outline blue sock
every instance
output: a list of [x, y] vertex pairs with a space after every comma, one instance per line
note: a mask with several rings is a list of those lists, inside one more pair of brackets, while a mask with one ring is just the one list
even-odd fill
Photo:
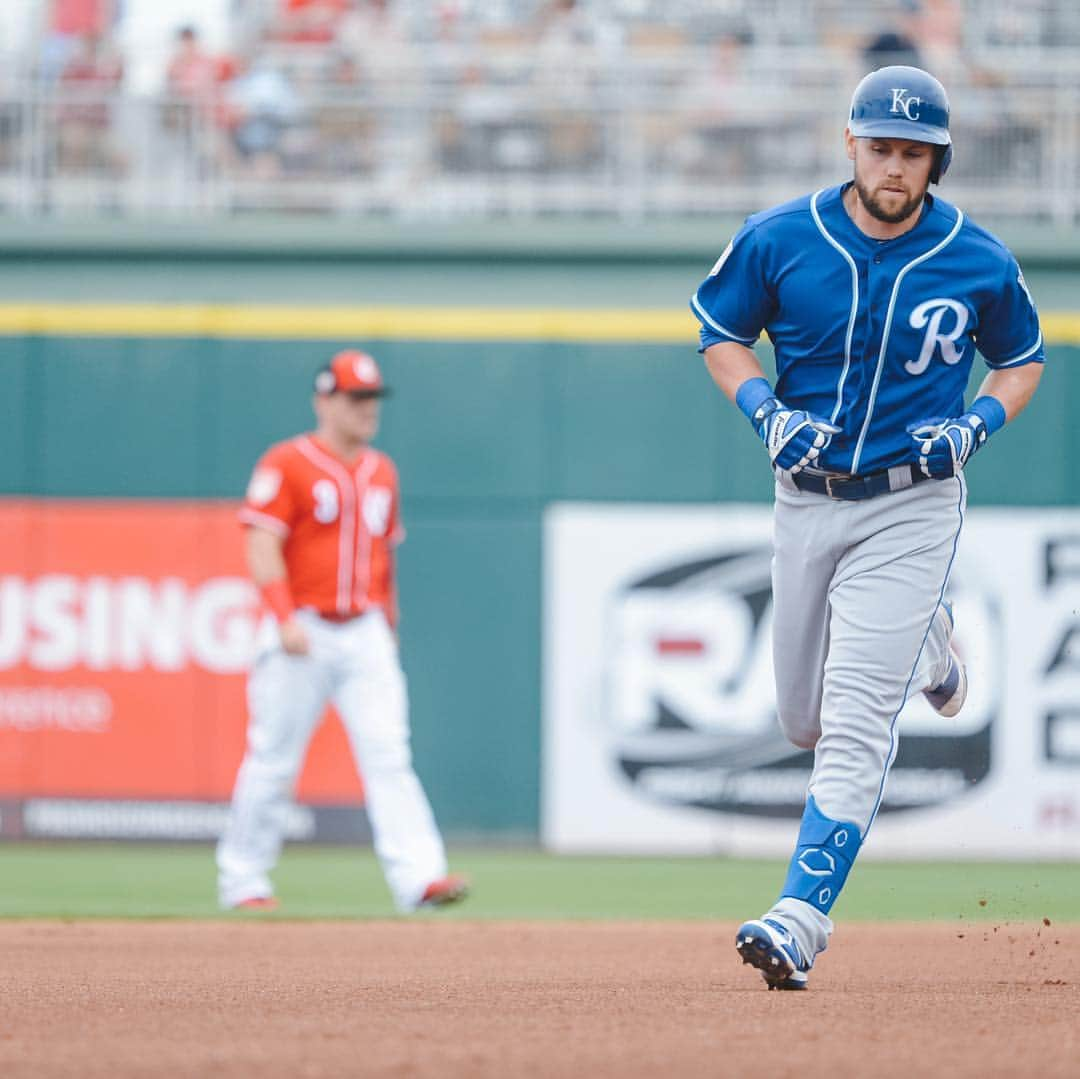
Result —
[[823, 913], [827, 914], [841, 891], [862, 842], [860, 831], [853, 823], [832, 820], [821, 813], [812, 795], [807, 800], [796, 845], [780, 897], [793, 897], [809, 903]]

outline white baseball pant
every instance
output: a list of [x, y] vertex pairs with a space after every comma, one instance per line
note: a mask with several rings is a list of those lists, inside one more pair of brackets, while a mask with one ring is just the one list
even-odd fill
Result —
[[248, 682], [249, 725], [247, 750], [237, 777], [228, 822], [217, 848], [219, 902], [227, 908], [246, 898], [273, 894], [268, 875], [280, 855], [286, 813], [307, 748], [328, 701], [333, 701], [342, 720], [365, 788], [365, 798], [377, 856], [398, 910], [415, 910], [427, 885], [447, 873], [446, 855], [430, 806], [412, 765], [405, 679], [399, 663], [396, 642], [381, 610], [374, 609], [346, 623], [332, 623], [305, 609], [296, 614], [309, 635], [311, 650], [307, 656], [291, 656], [282, 650], [274, 623], [265, 624]]

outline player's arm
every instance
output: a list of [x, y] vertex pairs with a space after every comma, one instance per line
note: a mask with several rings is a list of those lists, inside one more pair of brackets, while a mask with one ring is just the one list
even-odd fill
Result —
[[917, 455], [918, 464], [925, 475], [936, 478], [956, 475], [995, 432], [1024, 411], [1040, 380], [1044, 364], [1043, 339], [1034, 302], [1016, 262], [1011, 258], [1006, 262], [1002, 290], [996, 301], [984, 311], [976, 344], [991, 369], [969, 409], [955, 419], [922, 421], [909, 427]]
[[815, 463], [839, 428], [821, 418], [804, 411], [788, 408], [776, 397], [754, 352], [750, 348], [735, 341], [724, 341], [710, 344], [704, 351], [706, 367], [718, 387], [747, 417], [766, 447], [774, 466], [793, 473]]
[[704, 356], [707, 369], [716, 384], [732, 403], [737, 403], [737, 394], [740, 387], [749, 380], [757, 378], [765, 379], [764, 371], [752, 349], [733, 341], [726, 341], [710, 345], [705, 351]]
[[691, 308], [701, 324], [701, 347], [710, 375], [721, 390], [744, 413], [763, 442], [774, 468], [793, 473], [814, 464], [838, 429], [823, 418], [785, 405], [775, 394], [751, 348], [777, 309], [764, 254], [752, 225], [748, 222], [729, 244], [691, 300]]
[[934, 478], [944, 478], [958, 474], [987, 439], [1024, 409], [1033, 395], [1042, 375], [1043, 362], [1031, 362], [1021, 366], [991, 370], [980, 386], [979, 392], [968, 411], [954, 419], [924, 421], [910, 426], [909, 430], [918, 454], [918, 465], [925, 475]]
[[265, 528], [250, 525], [246, 531], [246, 549], [249, 572], [266, 605], [278, 620], [280, 637], [284, 651], [294, 655], [308, 654], [310, 646], [304, 627], [295, 619], [295, 607], [289, 587], [284, 552], [284, 538]]
[[1044, 367], [1043, 363], [1029, 363], [1019, 367], [990, 370], [980, 387], [978, 397], [992, 397], [999, 401], [1004, 411], [1006, 423], [1020, 414], [1030, 401], [1041, 378]]
[[918, 453], [918, 465], [925, 475], [935, 478], [944, 478], [958, 474], [990, 436], [1021, 413], [1029, 402], [1041, 378], [1044, 364], [1040, 362], [1032, 362], [1016, 367], [990, 370], [969, 410], [955, 419], [922, 421], [908, 428]]

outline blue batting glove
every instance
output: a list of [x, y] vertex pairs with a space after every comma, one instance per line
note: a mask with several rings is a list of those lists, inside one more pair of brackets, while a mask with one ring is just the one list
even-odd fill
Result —
[[907, 430], [915, 444], [919, 469], [929, 478], [948, 478], [959, 474], [973, 455], [983, 446], [990, 435], [1005, 424], [1005, 409], [995, 397], [984, 396], [977, 399], [970, 410], [955, 418], [925, 420], [909, 426]]
[[753, 421], [768, 451], [774, 466], [795, 474], [815, 462], [841, 429], [806, 411], [786, 409], [777, 398], [773, 397], [758, 409]]
[[957, 418], [925, 422], [909, 426], [908, 431], [918, 450], [918, 466], [925, 476], [932, 478], [947, 478], [958, 474], [986, 439], [985, 426], [979, 417], [966, 413]]
[[775, 396], [764, 378], [756, 378], [743, 383], [736, 394], [736, 403], [747, 416], [765, 445], [774, 466], [790, 473], [796, 473], [815, 463], [840, 428], [804, 410], [789, 409]]

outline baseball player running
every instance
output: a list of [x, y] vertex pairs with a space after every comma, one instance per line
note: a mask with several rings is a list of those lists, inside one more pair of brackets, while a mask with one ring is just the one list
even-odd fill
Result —
[[[815, 957], [825, 949], [833, 927], [829, 914], [880, 807], [887, 774], [897, 751], [897, 718], [908, 696], [921, 691], [942, 716], [956, 715], [965, 700], [967, 675], [951, 645], [953, 622], [945, 592], [965, 512], [965, 465], [1003, 425], [1027, 406], [1045, 362], [1037, 312], [1016, 261], [997, 239], [927, 188], [944, 176], [952, 158], [948, 101], [941, 83], [921, 69], [893, 65], [868, 74], [855, 89], [845, 139], [855, 178], [748, 218], [692, 300], [708, 371], [762, 438], [776, 475], [774, 526], [774, 660], [779, 720], [791, 743], [814, 751], [814, 764], [795, 851], [777, 903], [763, 916], [739, 928], [735, 945], [743, 961], [759, 969], [770, 989], [804, 989]], [[771, 387], [751, 348], [764, 328], [775, 348], [778, 381]], [[976, 347], [991, 370], [966, 410], [964, 394]]]
[[273, 618], [265, 622], [248, 682], [249, 727], [246, 753], [237, 778], [229, 819], [217, 849], [220, 904], [226, 908], [273, 909], [276, 905], [269, 876], [281, 849], [285, 810], [313, 731], [329, 700], [333, 701], [342, 719], [364, 784], [375, 849], [397, 908], [406, 911], [453, 902], [467, 894], [465, 879], [448, 873], [444, 848], [430, 806], [411, 764], [406, 689], [395, 637], [397, 612], [392, 552], [403, 537], [396, 470], [390, 458], [369, 446], [378, 428], [380, 400], [387, 392], [375, 359], [361, 351], [342, 351], [315, 377], [316, 430], [270, 447], [255, 469], [239, 519], [247, 526], [247, 554], [251, 574]]

